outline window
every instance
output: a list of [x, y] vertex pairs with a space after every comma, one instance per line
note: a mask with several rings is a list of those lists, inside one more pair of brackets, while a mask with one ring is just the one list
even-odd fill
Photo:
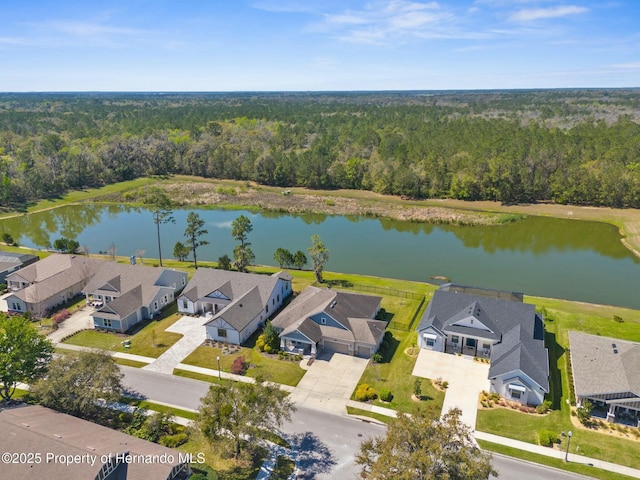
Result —
[[112, 321], [113, 320], [104, 318], [103, 321], [104, 328], [105, 327], [112, 327]]
[[155, 311], [156, 310], [158, 309], [158, 305], [157, 300], [156, 302], [154, 302], [153, 306]]
[[278, 293], [277, 298], [278, 303], [280, 300], [280, 296]]
[[165, 294], [163, 298], [163, 303], [167, 303], [168, 301], [168, 296]]
[[188, 302], [185, 300], [183, 300], [182, 303], [182, 308], [186, 310], [187, 308], [188, 310]]
[[435, 345], [435, 339], [431, 338], [427, 338], [426, 341], [427, 346], [432, 347]]
[[487, 343], [484, 343], [482, 347], [483, 349], [488, 350], [490, 349], [491, 345]]
[[12, 310], [21, 311], [21, 305], [19, 303], [13, 302], [12, 303]]
[[511, 390], [511, 397], [516, 399], [520, 399], [521, 397], [521, 391]]
[[185, 279], [183, 276], [181, 279], [181, 285], [184, 286], [185, 284]]
[[227, 338], [227, 330], [223, 328], [218, 328], [218, 336], [222, 338]]
[[268, 303], [265, 308], [267, 314], [269, 312], [269, 308]]
[[321, 324], [324, 325], [326, 324], [326, 318], [322, 317], [321, 320]]
[[454, 334], [451, 338], [452, 343], [457, 343], [455, 344], [459, 343], [459, 336], [455, 335]]
[[275, 299], [272, 299], [272, 305], [275, 305]]

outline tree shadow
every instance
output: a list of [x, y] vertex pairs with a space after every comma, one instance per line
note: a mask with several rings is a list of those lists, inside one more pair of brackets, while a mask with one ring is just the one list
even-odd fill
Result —
[[331, 280], [324, 280], [323, 285], [330, 287], [349, 288], [353, 287], [353, 283], [351, 281], [340, 279], [333, 279]]
[[306, 432], [301, 434], [296, 434], [289, 439], [292, 448], [296, 449], [298, 453], [298, 458], [297, 463], [300, 471], [297, 478], [303, 480], [310, 480], [323, 473], [327, 473], [337, 464], [330, 449], [314, 434], [310, 432]]
[[386, 311], [384, 308], [380, 308], [378, 314], [376, 315], [376, 319], [384, 321], [388, 323], [391, 322], [395, 315], [395, 313]]
[[549, 397], [552, 402], [552, 408], [556, 410], [561, 408], [561, 402], [563, 395], [562, 377], [558, 364], [560, 359], [566, 352], [564, 348], [556, 342], [556, 333], [546, 332], [544, 334], [546, 348], [547, 346], [549, 357], [549, 378], [550, 388]]

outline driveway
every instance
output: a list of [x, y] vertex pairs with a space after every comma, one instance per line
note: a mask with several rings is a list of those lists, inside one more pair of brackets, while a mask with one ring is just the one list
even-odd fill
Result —
[[369, 360], [352, 356], [334, 353], [326, 356], [323, 354], [320, 358], [315, 360], [296, 387], [290, 397], [293, 402], [309, 408], [324, 410], [341, 414], [346, 413], [346, 406], [366, 367]]
[[450, 382], [445, 394], [442, 412], [446, 413], [450, 408], [457, 407], [462, 410], [461, 420], [475, 430], [477, 414], [478, 398], [483, 389], [489, 391], [490, 385], [488, 378], [489, 364], [480, 362], [474, 362], [471, 357], [448, 354], [425, 349], [421, 349], [413, 371], [414, 376], [431, 379], [439, 379]]
[[85, 329], [94, 329], [92, 314], [95, 310], [93, 307], [86, 306], [75, 312], [68, 318], [59, 325], [58, 329], [49, 334], [47, 338], [53, 342], [54, 344], [59, 343], [66, 337]]

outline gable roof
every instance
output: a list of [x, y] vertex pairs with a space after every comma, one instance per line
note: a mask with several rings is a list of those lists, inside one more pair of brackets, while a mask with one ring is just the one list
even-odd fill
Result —
[[[122, 298], [112, 309], [129, 309], [134, 298], [139, 303], [136, 309], [150, 304], [160, 289], [168, 287], [159, 283], [160, 278], [167, 269], [140, 265], [121, 264], [114, 262], [106, 262], [82, 290], [84, 294], [91, 294], [99, 292], [113, 292], [122, 294], [108, 304]], [[135, 297], [129, 296], [122, 300], [126, 293], [138, 287], [142, 287]], [[126, 314], [132, 313], [130, 309]]]
[[576, 395], [583, 396], [616, 393], [631, 393], [640, 397], [640, 344], [612, 338], [586, 334], [581, 332], [569, 331], [571, 361]]
[[218, 319], [222, 319], [239, 332], [245, 329], [260, 313], [264, 309], [265, 305], [261, 296], [258, 286], [256, 286], [247, 292], [242, 296], [236, 299], [231, 303], [226, 306], [204, 325], [214, 324]]
[[[487, 290], [446, 284], [435, 292], [418, 326], [418, 331], [422, 331], [430, 327], [445, 333], [474, 336], [499, 342], [492, 347], [489, 377], [493, 378], [517, 370], [522, 371], [546, 391], [549, 391], [548, 375], [549, 377], [548, 354], [544, 344], [544, 331], [541, 318], [536, 314], [534, 305], [522, 303], [520, 294], [509, 295], [505, 292], [497, 292], [493, 295]], [[470, 327], [471, 318], [489, 329], [487, 330]], [[469, 325], [459, 325], [464, 320], [469, 320]], [[468, 294], [464, 291], [472, 291], [479, 294]]]
[[118, 297], [114, 298], [111, 302], [103, 305], [97, 312], [102, 313], [113, 313], [123, 318], [139, 309], [143, 305], [142, 298], [143, 297], [142, 293], [143, 289], [141, 285], [137, 285], [137, 286], [126, 292]]
[[28, 262], [33, 262], [39, 259], [37, 256], [29, 254], [18, 253], [8, 252], [0, 252], [0, 273], [11, 268], [14, 268]]
[[[314, 341], [318, 341], [323, 336], [376, 345], [384, 333], [386, 323], [372, 318], [378, 309], [381, 301], [380, 297], [336, 291], [329, 289], [322, 289], [315, 287], [308, 287], [293, 300], [272, 322], [273, 326], [282, 330], [281, 337], [293, 331], [298, 330]], [[347, 330], [327, 325], [319, 325], [310, 318], [323, 312], [344, 326]]]
[[28, 287], [14, 292], [14, 296], [27, 303], [37, 304], [79, 283], [84, 282], [93, 277], [102, 266], [111, 263], [106, 261], [79, 255], [54, 254], [8, 275], [7, 281], [21, 278], [30, 283]]

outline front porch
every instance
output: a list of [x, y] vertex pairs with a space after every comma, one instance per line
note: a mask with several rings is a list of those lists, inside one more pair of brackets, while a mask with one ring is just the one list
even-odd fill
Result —
[[476, 357], [489, 358], [491, 353], [492, 341], [479, 337], [474, 337], [458, 335], [448, 335], [445, 344], [445, 353], [459, 354]]
[[291, 339], [286, 337], [282, 337], [280, 347], [283, 352], [295, 355], [309, 356], [316, 357], [318, 350], [317, 345], [313, 342], [308, 342], [297, 339]]
[[[637, 401], [632, 401], [635, 399], [628, 399], [606, 400], [589, 398], [593, 405], [593, 408], [590, 414], [592, 417], [601, 419], [611, 423], [615, 423], [640, 428], [640, 406]], [[577, 405], [580, 406], [581, 402]]]

